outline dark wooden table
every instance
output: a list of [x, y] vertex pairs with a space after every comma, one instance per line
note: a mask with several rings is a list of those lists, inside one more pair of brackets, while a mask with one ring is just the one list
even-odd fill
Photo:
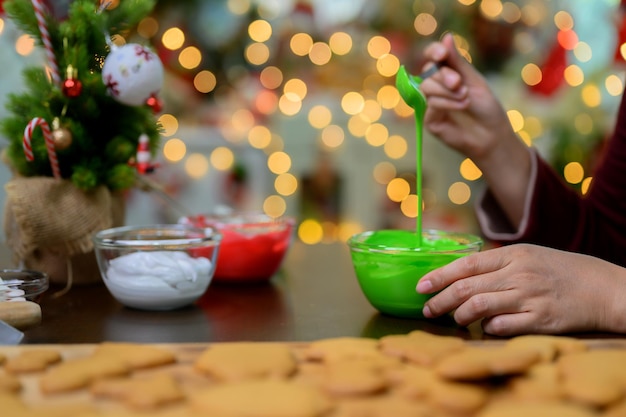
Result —
[[470, 339], [485, 339], [479, 326], [467, 328], [457, 326], [450, 320], [411, 320], [380, 315], [366, 300], [360, 290], [353, 271], [347, 246], [341, 243], [331, 244], [307, 245], [296, 242], [291, 248], [279, 273], [269, 283], [228, 285], [213, 283], [196, 305], [178, 310], [163, 312], [142, 311], [125, 307], [113, 299], [104, 285], [74, 286], [66, 293], [58, 297], [53, 296], [61, 288], [51, 288], [40, 301], [42, 312], [42, 324], [25, 331], [24, 343], [37, 344], [91, 343], [107, 340], [158, 343], [217, 342], [232, 341], [309, 341], [327, 337], [358, 336], [379, 337], [386, 334], [403, 333], [420, 328], [438, 334], [455, 335]]
[[[450, 317], [436, 320], [403, 319], [379, 314], [367, 301], [359, 288], [352, 266], [348, 247], [341, 243], [311, 245], [295, 242], [291, 248], [280, 271], [268, 283], [227, 285], [212, 283], [206, 293], [195, 305], [178, 310], [161, 312], [137, 310], [125, 307], [114, 299], [103, 284], [87, 286], [74, 286], [65, 294], [55, 298], [55, 293], [63, 289], [51, 287], [41, 298], [42, 322], [39, 326], [25, 330], [24, 344], [54, 344], [97, 343], [105, 340], [153, 343], [196, 343], [238, 341], [271, 341], [304, 342], [331, 337], [379, 337], [390, 334], [401, 334], [418, 329], [441, 335], [453, 335], [469, 340], [498, 339], [483, 333], [478, 322], [466, 327], [457, 326]], [[586, 339], [610, 339], [623, 337], [623, 335], [590, 333], [574, 335]]]

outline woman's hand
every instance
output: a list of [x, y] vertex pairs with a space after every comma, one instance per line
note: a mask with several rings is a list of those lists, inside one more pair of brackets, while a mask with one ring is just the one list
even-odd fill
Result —
[[488, 160], [493, 152], [497, 152], [502, 143], [506, 144], [510, 141], [519, 142], [512, 130], [507, 116], [499, 101], [494, 95], [485, 79], [456, 49], [452, 35], [447, 33], [441, 41], [430, 44], [424, 51], [425, 60], [442, 64], [440, 70], [421, 84], [421, 89], [427, 99], [427, 108], [425, 116], [425, 127], [449, 146], [474, 160], [477, 164], [484, 160]]
[[511, 223], [515, 228], [519, 226], [524, 215], [523, 210], [531, 174], [531, 156], [528, 148], [514, 133], [507, 115], [502, 106], [491, 90], [486, 80], [456, 49], [452, 34], [447, 34], [443, 39], [428, 46], [423, 54], [427, 60], [442, 64], [441, 69], [431, 77], [423, 81], [421, 89], [427, 99], [427, 107], [424, 119], [425, 127], [447, 145], [471, 159], [483, 173], [486, 182]]
[[626, 269], [593, 257], [533, 245], [517, 244], [484, 251], [457, 260], [424, 276], [417, 285], [417, 291], [421, 293], [441, 292], [428, 301], [423, 309], [425, 317], [432, 318], [454, 311], [454, 319], [462, 326], [481, 319], [484, 331], [493, 335], [506, 336], [528, 333], [553, 334], [582, 331], [593, 331], [626, 332]]

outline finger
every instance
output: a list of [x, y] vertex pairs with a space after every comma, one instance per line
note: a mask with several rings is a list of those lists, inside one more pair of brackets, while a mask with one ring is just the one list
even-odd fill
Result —
[[443, 289], [456, 281], [473, 276], [485, 274], [499, 270], [505, 267], [509, 263], [506, 259], [504, 248], [498, 248], [469, 255], [458, 259], [442, 267], [430, 272], [422, 277], [417, 286], [417, 291], [421, 293], [432, 293]]
[[425, 67], [432, 65], [432, 62], [439, 63], [446, 61], [450, 52], [445, 44], [441, 41], [442, 42], [434, 42], [430, 44], [424, 49], [423, 54], [425, 60], [431, 62], [431, 64], [426, 64]]
[[454, 79], [450, 82], [446, 82], [445, 75], [443, 75], [437, 78], [430, 78], [426, 80], [420, 85], [420, 89], [427, 98], [433, 97], [431, 96], [453, 98], [458, 100], [466, 98], [468, 95], [469, 91], [467, 87], [461, 83], [461, 80], [456, 72], [453, 72], [454, 76], [448, 77]]
[[[431, 111], [460, 111], [466, 109], [470, 103], [470, 99], [466, 97], [459, 99], [452, 97], [444, 97], [432, 96], [427, 99], [427, 112], [430, 108]], [[430, 113], [428, 118], [426, 118], [426, 122], [431, 122]]]
[[510, 295], [513, 293], [508, 285], [505, 278], [497, 272], [480, 275], [476, 275], [463, 279], [459, 279], [452, 283], [426, 302], [423, 313], [427, 317], [437, 317], [456, 309], [455, 318], [459, 324], [466, 325], [481, 318], [492, 316], [497, 314], [513, 312], [519, 309], [518, 300]]
[[442, 38], [441, 43], [448, 52], [446, 59], [446, 66], [457, 71], [463, 79], [465, 83], [471, 84], [475, 82], [482, 82], [482, 76], [468, 60], [460, 54], [455, 44], [453, 34], [448, 33]]
[[503, 314], [486, 318], [482, 321], [481, 325], [485, 333], [497, 336], [510, 336], [533, 333], [553, 333], [553, 332], [542, 330], [536, 325], [537, 319], [531, 312], [520, 312], [519, 313], [507, 314]]
[[[524, 312], [519, 302], [519, 296], [516, 291], [511, 290], [484, 292], [477, 288], [477, 292], [457, 307], [454, 316], [456, 322], [461, 325], [465, 326], [478, 320], [485, 318], [501, 315], [510, 315]], [[439, 306], [434, 307], [439, 309]]]
[[421, 85], [422, 90], [424, 90], [424, 84], [426, 84], [426, 88], [428, 88], [429, 84], [435, 82], [442, 85], [447, 89], [454, 92], [464, 87], [467, 89], [464, 84], [463, 77], [460, 73], [453, 69], [449, 67], [443, 66], [436, 74], [429, 78], [423, 81]]

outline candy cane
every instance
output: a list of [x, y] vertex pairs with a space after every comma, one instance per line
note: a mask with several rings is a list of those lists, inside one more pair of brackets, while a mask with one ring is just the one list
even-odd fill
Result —
[[55, 178], [61, 178], [61, 174], [57, 157], [53, 137], [49, 125], [43, 118], [35, 117], [28, 124], [25, 129], [23, 137], [23, 147], [26, 159], [29, 161], [34, 161], [34, 155], [32, 149], [31, 140], [33, 131], [38, 125], [41, 129], [45, 140], [47, 151], [53, 174]]
[[41, 34], [42, 41], [44, 45], [46, 55], [50, 68], [51, 76], [52, 80], [55, 85], [60, 85], [61, 81], [55, 56], [45, 19], [45, 15], [47, 12], [47, 8], [41, 0], [32, 0], [32, 2], [39, 29]]

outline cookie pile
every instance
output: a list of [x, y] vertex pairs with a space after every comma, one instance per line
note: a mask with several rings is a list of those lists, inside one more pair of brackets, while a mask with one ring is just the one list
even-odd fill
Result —
[[318, 340], [307, 344], [234, 342], [209, 345], [155, 345], [109, 342], [59, 351], [56, 346], [28, 346], [0, 348], [0, 414], [13, 417], [47, 416], [106, 417], [162, 416], [167, 417], [445, 417], [544, 416], [575, 417], [598, 416], [609, 417], [626, 416], [626, 349], [592, 348], [582, 340], [560, 336], [528, 335], [499, 342], [479, 344], [448, 336], [437, 336], [420, 330], [406, 334], [385, 336], [379, 339], [361, 338], [337, 338]]

